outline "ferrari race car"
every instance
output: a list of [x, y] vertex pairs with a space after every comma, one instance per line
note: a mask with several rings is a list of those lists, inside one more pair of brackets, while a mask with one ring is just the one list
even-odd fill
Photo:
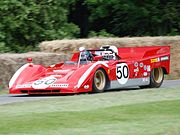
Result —
[[132, 47], [118, 48], [114, 46], [109, 46], [107, 45], [97, 49], [91, 49], [87, 50], [83, 47], [78, 48], [80, 52], [74, 53], [70, 61], [67, 61], [46, 67], [41, 65], [37, 65], [33, 64], [30, 58], [28, 63], [24, 65], [14, 74], [9, 83], [9, 89], [11, 94], [54, 94], [71, 93], [94, 92], [102, 92], [105, 90], [117, 89], [122, 88], [126, 88], [134, 86], [138, 86], [141, 88], [156, 88], [160, 87], [164, 79], [164, 74], [169, 74], [170, 70], [170, 46], [161, 46], [139, 47]]

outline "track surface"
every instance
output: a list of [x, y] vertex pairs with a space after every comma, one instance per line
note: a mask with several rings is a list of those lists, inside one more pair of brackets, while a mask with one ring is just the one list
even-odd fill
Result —
[[[8, 94], [4, 95], [0, 95], [0, 105], [12, 103], [19, 102], [29, 101], [33, 101], [43, 99], [57, 98], [61, 98], [61, 96], [36, 96], [20, 95], [13, 95]], [[180, 80], [165, 80], [161, 87], [162, 88], [169, 88], [180, 87]], [[122, 91], [120, 90], [116, 90], [116, 92], [118, 91]], [[128, 90], [132, 90], [130, 89], [132, 88], [128, 89]], [[136, 87], [135, 89], [137, 89]], [[114, 92], [113, 90], [112, 92]]]

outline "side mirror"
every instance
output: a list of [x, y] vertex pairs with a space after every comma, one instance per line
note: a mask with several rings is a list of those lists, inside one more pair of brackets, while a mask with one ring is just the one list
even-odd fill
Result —
[[33, 58], [29, 57], [25, 60], [29, 63], [32, 63], [32, 59]]
[[29, 66], [32, 67], [33, 67], [32, 61], [33, 61], [31, 57], [28, 57], [26, 60], [28, 64], [29, 62]]
[[95, 56], [94, 58], [93, 56], [93, 61], [98, 61], [103, 59], [103, 56]]

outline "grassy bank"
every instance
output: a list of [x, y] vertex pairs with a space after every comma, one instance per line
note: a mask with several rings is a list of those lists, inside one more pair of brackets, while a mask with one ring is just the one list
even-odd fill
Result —
[[0, 90], [0, 95], [3, 94], [8, 94], [10, 92], [7, 90]]
[[172, 135], [180, 135], [180, 93], [179, 88], [173, 88], [171, 89], [164, 89], [142, 90], [129, 91], [113, 92], [109, 92], [101, 94], [82, 95], [72, 96], [63, 96], [56, 98], [30, 102], [8, 104], [0, 106], [0, 134], [5, 135], [51, 135], [49, 134], [68, 135], [115, 135], [165, 135], [163, 134]]

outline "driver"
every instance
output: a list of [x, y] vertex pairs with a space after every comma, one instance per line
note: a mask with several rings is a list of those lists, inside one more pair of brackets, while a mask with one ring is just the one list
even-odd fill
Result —
[[93, 57], [93, 56], [90, 51], [86, 50], [85, 47], [81, 47], [80, 46], [79, 51], [83, 53], [82, 56], [86, 58], [85, 59], [89, 60], [87, 61], [92, 61]]

